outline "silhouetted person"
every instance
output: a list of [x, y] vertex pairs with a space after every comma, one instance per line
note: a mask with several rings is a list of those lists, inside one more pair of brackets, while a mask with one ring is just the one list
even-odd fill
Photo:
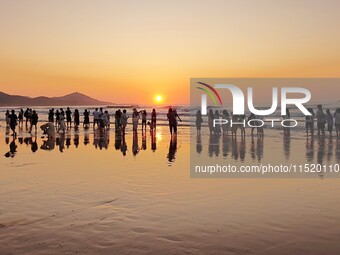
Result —
[[171, 108], [169, 108], [167, 116], [167, 119], [169, 123], [170, 134], [172, 135], [173, 133], [176, 134], [177, 134], [177, 118], [181, 121], [180, 117], [178, 116], [177, 111]]
[[86, 108], [83, 114], [84, 116], [83, 127], [89, 127], [90, 123], [90, 119], [89, 117], [90, 113]]
[[214, 130], [213, 123], [214, 118], [214, 114], [211, 108], [208, 113], [208, 124], [210, 135], [213, 134]]
[[146, 110], [144, 110], [141, 112], [142, 118], [142, 131], [145, 130], [146, 131], [147, 118], [147, 114]]
[[9, 110], [6, 110], [5, 116], [6, 126], [9, 127], [10, 125], [10, 117], [9, 119], [10, 114]]
[[330, 136], [332, 136], [333, 127], [334, 123], [333, 115], [331, 114], [329, 109], [327, 109], [326, 112], [327, 129], [329, 132]]
[[20, 108], [18, 116], [19, 124], [19, 129], [20, 127], [23, 128], [23, 126], [24, 112], [22, 108], [21, 110]]
[[59, 123], [59, 125], [57, 131], [59, 134], [61, 130], [63, 135], [64, 134], [66, 133], [66, 127], [64, 114], [60, 114], [59, 119], [60, 117]]
[[94, 112], [93, 113], [93, 128], [95, 128], [96, 123], [98, 128], [99, 127], [99, 123], [100, 111], [99, 113], [98, 108], [95, 108]]
[[60, 113], [58, 109], [57, 109], [55, 114], [56, 118], [55, 117], [56, 124], [55, 124], [57, 128], [59, 126], [60, 118]]
[[129, 117], [127, 115], [127, 111], [124, 109], [120, 118], [121, 131], [123, 132], [121, 132], [124, 136], [126, 128], [128, 119]]
[[[123, 115], [121, 111], [120, 110], [119, 108], [115, 113], [115, 130], [116, 132], [120, 132], [121, 128], [122, 128], [122, 124], [124, 121], [122, 119], [122, 115]], [[125, 114], [126, 116], [126, 112], [125, 110]], [[126, 127], [126, 122], [125, 125]]]
[[54, 109], [53, 108], [49, 110], [48, 117], [48, 121], [52, 123], [54, 123]]
[[25, 120], [25, 124], [26, 128], [28, 128], [28, 124], [30, 116], [30, 110], [31, 109], [27, 108], [24, 113]]
[[315, 114], [312, 108], [308, 108], [308, 111], [312, 114], [310, 115], [306, 115], [305, 119], [306, 123], [305, 122], [306, 126], [306, 133], [308, 137], [309, 133], [310, 133], [311, 136], [314, 136], [314, 122]]
[[156, 129], [157, 114], [155, 109], [152, 110], [151, 119], [151, 129]]
[[74, 115], [74, 123], [75, 127], [78, 127], [80, 124], [80, 119], [79, 110], [77, 109], [75, 109], [74, 113], [73, 117]]
[[56, 132], [54, 124], [51, 122], [49, 122], [45, 124], [40, 127], [43, 132], [43, 134], [45, 134], [49, 137], [47, 138], [54, 137], [55, 137], [55, 132]]
[[10, 127], [13, 133], [12, 135], [15, 136], [17, 135], [16, 130], [17, 122], [18, 118], [17, 115], [16, 115], [14, 110], [12, 110], [10, 115], [8, 117], [10, 120]]
[[71, 127], [72, 123], [72, 113], [69, 107], [67, 107], [67, 109], [65, 113], [66, 113], [66, 123], [67, 127]]
[[38, 119], [39, 119], [38, 115], [34, 109], [31, 116], [31, 125], [29, 133], [30, 132], [31, 134], [34, 125], [35, 128], [35, 133], [37, 133], [37, 127]]
[[316, 117], [317, 121], [318, 135], [319, 136], [320, 136], [320, 132], [324, 137], [325, 133], [325, 130], [326, 116], [323, 111], [322, 107], [323, 106], [319, 104], [317, 107]]
[[133, 110], [132, 118], [133, 132], [137, 132], [138, 126], [139, 121], [140, 117], [139, 113], [135, 107]]
[[196, 127], [197, 133], [200, 133], [202, 124], [203, 122], [202, 113], [201, 115], [201, 110], [198, 110], [196, 113]]
[[109, 128], [110, 124], [110, 116], [107, 110], [105, 110], [103, 114], [102, 113], [101, 118], [103, 122], [104, 128], [105, 130]]

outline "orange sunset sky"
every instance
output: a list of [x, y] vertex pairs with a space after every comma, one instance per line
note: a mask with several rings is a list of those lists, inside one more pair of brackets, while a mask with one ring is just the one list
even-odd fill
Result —
[[84, 93], [95, 98], [116, 103], [130, 103], [151, 104], [156, 95], [162, 95], [166, 104], [180, 104], [189, 102], [190, 77], [340, 77], [340, 1], [272, 1], [184, 0], [180, 1], [142, 0], [129, 1], [45, 0], [2, 0], [0, 6], [0, 90], [7, 93], [34, 96], [59, 96], [76, 91]]

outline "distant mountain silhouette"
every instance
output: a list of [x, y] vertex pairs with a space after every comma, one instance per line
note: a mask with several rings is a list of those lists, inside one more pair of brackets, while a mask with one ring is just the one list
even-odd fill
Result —
[[33, 98], [24, 96], [15, 95], [11, 95], [1, 92], [0, 93], [0, 106], [23, 106], [21, 107], [30, 106], [69, 106], [92, 105], [112, 105], [112, 102], [104, 102], [90, 97], [81, 93], [75, 92], [64, 96], [58, 97], [46, 97], [42, 96]]

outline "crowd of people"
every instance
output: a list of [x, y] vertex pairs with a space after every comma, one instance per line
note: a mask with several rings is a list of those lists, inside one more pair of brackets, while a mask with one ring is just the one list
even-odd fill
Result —
[[[253, 120], [258, 120], [256, 121], [262, 120], [262, 116], [256, 116], [252, 112], [248, 118], [244, 115], [237, 115], [229, 114], [227, 110], [219, 111], [210, 109], [208, 113], [208, 125], [210, 134], [218, 134], [228, 135], [229, 130], [231, 132], [232, 136], [236, 136], [239, 128], [241, 132], [241, 136], [245, 137], [245, 129], [247, 125], [243, 125], [238, 123], [248, 123]], [[326, 112], [324, 112], [322, 105], [318, 105], [315, 114], [313, 108], [308, 108], [308, 111], [312, 114], [305, 117], [305, 125], [307, 136], [314, 136], [314, 132], [315, 120], [317, 125], [317, 136], [325, 136], [326, 130], [328, 131], [330, 136], [332, 136], [335, 126], [336, 137], [340, 140], [340, 108], [337, 108], [334, 113], [331, 113], [330, 109], [326, 109]], [[196, 114], [196, 125], [197, 133], [200, 133], [203, 121], [201, 110], [198, 110]], [[254, 135], [254, 130], [257, 129], [257, 135], [263, 136], [264, 132], [263, 125], [258, 125], [258, 123], [254, 123], [254, 126], [251, 126], [251, 135]], [[286, 109], [286, 115], [282, 117], [289, 122], [291, 118], [289, 109]], [[222, 124], [214, 124], [214, 120], [219, 119], [227, 120], [227, 123]], [[290, 128], [284, 127], [284, 135], [290, 135]], [[231, 126], [231, 122], [239, 124], [232, 125]]]
[[[48, 123], [41, 125], [41, 129], [49, 136], [54, 136], [55, 132], [60, 133], [65, 133], [67, 129], [72, 127], [72, 125], [76, 128], [80, 127], [81, 120], [80, 113], [78, 109], [71, 110], [68, 106], [65, 111], [63, 108], [55, 109], [53, 108], [48, 110]], [[7, 127], [10, 127], [13, 132], [13, 136], [17, 136], [16, 127], [18, 126], [22, 128], [25, 122], [26, 129], [30, 132], [35, 131], [37, 134], [37, 125], [39, 120], [38, 111], [28, 108], [26, 110], [20, 109], [17, 114], [14, 110], [7, 110], [5, 115]], [[111, 116], [109, 112], [101, 107], [102, 108], [96, 108], [92, 113], [87, 109], [84, 110], [83, 114], [83, 127], [88, 129], [91, 125], [90, 118], [91, 114], [93, 118], [92, 127], [104, 131], [110, 129], [111, 120]], [[149, 122], [147, 117], [148, 113], [145, 109], [140, 111], [134, 108], [131, 115], [132, 132], [137, 132], [140, 120], [141, 119], [143, 133], [149, 125], [150, 131], [156, 131], [157, 113], [155, 109], [152, 110]], [[128, 121], [130, 117], [125, 108], [122, 112], [119, 108], [114, 114], [114, 128], [116, 132], [121, 132], [125, 134]], [[167, 115], [171, 135], [177, 133], [178, 120], [182, 121], [174, 108], [169, 108]]]

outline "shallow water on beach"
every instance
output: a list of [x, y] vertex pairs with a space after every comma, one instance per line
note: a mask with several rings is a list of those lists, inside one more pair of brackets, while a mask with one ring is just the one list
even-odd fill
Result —
[[[180, 128], [176, 139], [170, 138], [167, 127], [158, 127], [155, 139], [147, 131], [144, 137], [141, 131], [135, 138], [129, 131], [124, 140], [113, 132], [102, 134], [92, 129], [76, 131], [72, 130], [57, 139], [50, 141], [39, 133], [35, 139], [23, 130], [14, 142], [17, 147], [14, 157], [0, 157], [0, 254], [289, 254], [340, 254], [340, 245], [337, 238], [340, 234], [340, 179], [316, 178], [308, 179], [190, 179], [189, 161], [190, 149], [190, 133], [188, 128]], [[275, 155], [285, 161], [295, 157], [306, 159], [312, 155], [307, 153], [307, 140], [299, 135], [293, 135], [289, 144], [285, 144], [281, 133], [267, 133], [262, 143], [255, 138], [253, 151], [251, 137], [246, 136], [244, 153], [241, 149], [241, 139], [237, 140], [237, 158], [233, 152], [234, 145], [230, 144], [230, 153], [224, 156], [222, 140], [218, 147], [204, 138], [199, 153], [207, 157], [225, 157], [232, 162], [249, 163], [260, 160], [266, 160]], [[326, 137], [323, 158], [324, 162], [339, 162], [339, 143], [333, 139], [331, 147]], [[7, 135], [3, 123], [0, 129], [0, 150], [3, 155], [9, 151], [13, 138]], [[318, 161], [319, 141], [315, 139], [313, 160]]]

